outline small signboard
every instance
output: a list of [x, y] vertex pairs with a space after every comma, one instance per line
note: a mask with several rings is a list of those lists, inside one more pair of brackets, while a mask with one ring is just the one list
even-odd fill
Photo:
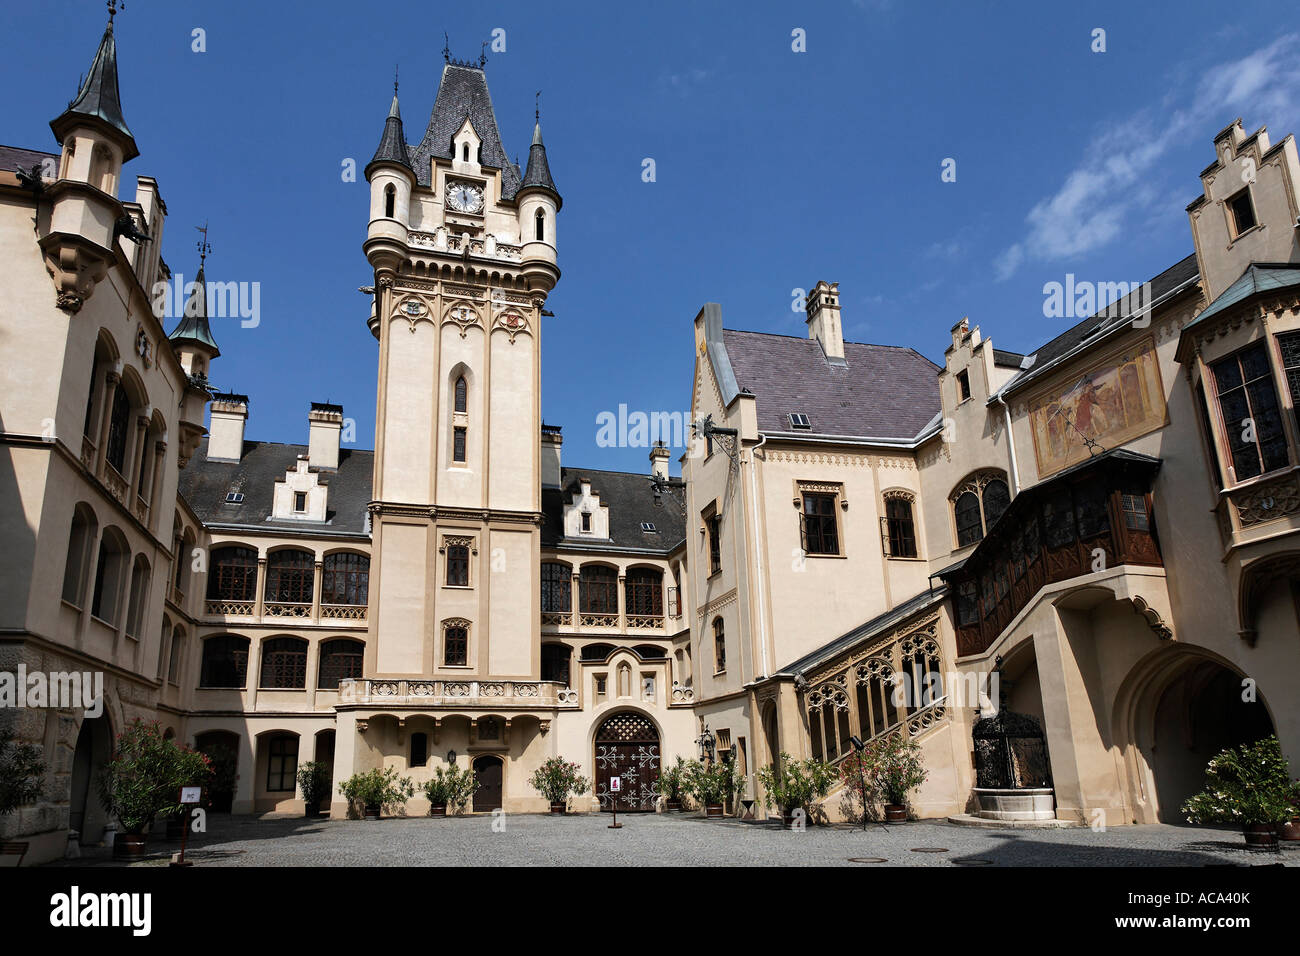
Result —
[[621, 792], [621, 777], [617, 776], [612, 776], [609, 780], [609, 789], [611, 793], [616, 793]]
[[196, 805], [202, 802], [202, 788], [197, 786], [191, 787], [182, 787], [179, 802], [182, 805]]

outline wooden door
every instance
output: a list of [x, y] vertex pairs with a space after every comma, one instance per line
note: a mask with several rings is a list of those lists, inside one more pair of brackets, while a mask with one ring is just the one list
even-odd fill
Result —
[[[612, 811], [616, 805], [619, 812], [649, 812], [654, 810], [656, 795], [654, 787], [660, 775], [660, 745], [658, 732], [648, 717], [633, 713], [623, 713], [612, 716], [601, 725], [595, 736], [595, 789], [603, 811]], [[621, 789], [616, 795], [610, 790], [609, 781], [614, 775], [620, 777]]]
[[503, 765], [501, 759], [491, 756], [481, 756], [474, 760], [473, 768], [479, 787], [473, 796], [473, 811], [480, 812], [495, 810], [502, 807], [502, 793]]

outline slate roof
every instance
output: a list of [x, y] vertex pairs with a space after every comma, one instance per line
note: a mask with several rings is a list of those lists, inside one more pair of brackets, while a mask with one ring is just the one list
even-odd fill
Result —
[[206, 284], [204, 266], [201, 264], [194, 282], [194, 287], [178, 324], [168, 336], [169, 340], [177, 343], [186, 341], [197, 342], [212, 349], [215, 357], [221, 355], [211, 331], [207, 314]]
[[810, 416], [810, 435], [837, 435], [910, 440], [924, 429], [939, 411], [938, 366], [911, 348], [845, 342], [845, 366], [829, 364], [816, 339], [724, 329], [724, 341], [738, 387], [756, 395], [758, 426], [764, 432], [796, 433], [787, 416], [795, 412]]
[[[338, 471], [318, 474], [320, 483], [328, 485], [327, 519], [324, 523], [289, 519], [270, 520], [275, 483], [296, 467], [298, 457], [308, 453], [308, 445], [245, 441], [240, 462], [208, 461], [206, 438], [179, 476], [179, 492], [198, 518], [206, 525], [237, 525], [260, 531], [287, 531], [303, 534], [367, 535], [367, 505], [371, 499], [373, 452], [341, 448]], [[237, 504], [226, 504], [225, 499], [229, 491], [243, 492], [244, 500]]]
[[543, 188], [554, 194], [559, 209], [560, 197], [554, 183], [550, 172], [539, 121], [535, 126], [526, 170], [520, 188], [533, 187]]
[[[1002, 388], [1004, 394], [1019, 388], [1083, 346], [1086, 340], [1093, 340], [1130, 321], [1137, 304], [1138, 293], [1134, 292], [1125, 298], [1119, 308], [1106, 308], [1085, 319], [1049, 341], [1032, 354], [1032, 365]], [[1151, 301], [1156, 301], [1166, 294], [1199, 275], [1196, 257], [1193, 253], [1149, 280]]]
[[[563, 550], [566, 546], [581, 545], [597, 548], [605, 547], [642, 549], [668, 553], [685, 540], [685, 487], [680, 479], [671, 479], [666, 483], [655, 483], [648, 474], [620, 472], [565, 467], [561, 469], [561, 488], [544, 488], [542, 494], [543, 524], [541, 530], [541, 547]], [[610, 539], [563, 538], [563, 507], [579, 489], [582, 478], [591, 480], [592, 491], [609, 510]], [[656, 525], [657, 533], [646, 533], [641, 530], [642, 521]], [[656, 484], [661, 492], [655, 495]]]
[[76, 96], [65, 111], [50, 124], [56, 136], [60, 136], [59, 129], [68, 125], [77, 117], [90, 117], [105, 123], [125, 136], [127, 141], [123, 155], [123, 163], [140, 155], [135, 142], [122, 114], [118, 81], [115, 41], [112, 20], [109, 21], [89, 70]]
[[7, 172], [12, 172], [20, 166], [29, 171], [32, 166], [43, 163], [47, 159], [59, 160], [59, 154], [25, 148], [0, 145], [0, 171]]
[[949, 593], [946, 585], [937, 585], [933, 588], [923, 591], [902, 603], [854, 628], [845, 634], [825, 644], [806, 655], [778, 670], [777, 674], [802, 675], [861, 643], [883, 632], [909, 617], [941, 601]]
[[400, 112], [398, 97], [395, 92], [386, 121], [380, 143], [367, 168], [379, 162], [394, 162], [411, 170], [411, 162], [405, 138]]
[[481, 165], [502, 170], [502, 197], [512, 200], [521, 185], [519, 168], [509, 161], [501, 140], [483, 68], [457, 63], [446, 63], [428, 125], [420, 144], [411, 151], [410, 157], [420, 185], [431, 186], [431, 158], [452, 160], [453, 139], [467, 116], [481, 141]]

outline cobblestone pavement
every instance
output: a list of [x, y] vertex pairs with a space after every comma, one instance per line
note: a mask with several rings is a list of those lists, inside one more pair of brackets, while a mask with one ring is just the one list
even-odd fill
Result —
[[[1115, 866], [1126, 867], [1283, 864], [1300, 866], [1300, 843], [1284, 843], [1281, 853], [1247, 851], [1240, 830], [1164, 825], [1125, 826], [1098, 833], [1086, 828], [1055, 830], [995, 830], [961, 827], [934, 820], [884, 828], [812, 827], [803, 832], [785, 832], [774, 824], [704, 820], [699, 814], [621, 815], [622, 830], [608, 830], [609, 815], [509, 815], [501, 832], [494, 832], [491, 815], [456, 818], [393, 818], [373, 822], [212, 816], [209, 832], [192, 836], [186, 858], [202, 866], [390, 866], [435, 865], [515, 866], [539, 865], [692, 866], [696, 865], [937, 866]], [[135, 866], [163, 866], [180, 844], [151, 838], [151, 856]], [[113, 865], [107, 850], [86, 848], [81, 859], [51, 865]], [[930, 847], [945, 852], [916, 852]]]

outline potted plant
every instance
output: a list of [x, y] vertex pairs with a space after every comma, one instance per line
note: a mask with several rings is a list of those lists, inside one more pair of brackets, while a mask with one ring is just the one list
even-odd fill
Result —
[[310, 761], [299, 765], [297, 772], [297, 781], [303, 795], [304, 803], [304, 815], [309, 818], [318, 816], [320, 811], [319, 806], [322, 800], [329, 796], [331, 769], [324, 761]]
[[678, 811], [682, 809], [682, 800], [684, 795], [685, 777], [687, 761], [679, 755], [673, 765], [663, 767], [660, 775], [655, 784], [655, 790], [663, 800], [665, 811]]
[[685, 766], [686, 791], [702, 805], [707, 818], [721, 818], [724, 814], [726, 801], [738, 795], [744, 787], [744, 777], [733, 764], [718, 759], [706, 764], [693, 759]]
[[390, 767], [355, 774], [340, 785], [340, 790], [349, 804], [349, 814], [355, 817], [362, 816], [367, 820], [377, 820], [385, 810], [391, 814], [397, 813], [414, 793], [414, 785], [409, 777], [398, 777], [396, 768]]
[[[12, 813], [22, 804], [39, 798], [44, 792], [43, 778], [46, 768], [40, 757], [40, 750], [35, 745], [14, 743], [11, 728], [0, 728], [0, 818]], [[26, 852], [27, 842], [14, 841]], [[21, 864], [21, 854], [18, 859]]]
[[553, 756], [543, 763], [533, 774], [530, 779], [530, 785], [548, 799], [551, 814], [563, 814], [567, 812], [567, 801], [570, 794], [577, 795], [586, 792], [591, 784], [586, 778], [580, 775], [578, 765]]
[[1187, 800], [1182, 808], [1189, 822], [1201, 824], [1219, 822], [1241, 824], [1246, 846], [1257, 849], [1277, 849], [1278, 827], [1292, 819], [1300, 793], [1300, 785], [1291, 779], [1276, 735], [1252, 743], [1225, 749], [1210, 760], [1207, 766], [1205, 788]]
[[1290, 818], [1278, 826], [1278, 836], [1281, 841], [1300, 841], [1300, 793], [1293, 798]]
[[796, 761], [787, 753], [781, 752], [776, 765], [759, 768], [757, 774], [764, 791], [763, 798], [764, 806], [769, 809], [776, 808], [781, 812], [784, 827], [790, 830], [795, 824], [795, 810], [803, 810], [805, 820], [811, 819], [814, 805], [828, 794], [837, 777], [836, 768], [827, 762], [812, 759]]
[[860, 761], [865, 771], [867, 792], [871, 794], [873, 802], [881, 802], [884, 806], [885, 823], [907, 823], [907, 795], [922, 784], [928, 775], [922, 764], [920, 745], [911, 738], [895, 732], [866, 743]]
[[434, 767], [432, 777], [421, 785], [421, 789], [430, 802], [430, 816], [447, 817], [449, 810], [452, 815], [463, 813], [471, 798], [480, 785], [473, 772], [467, 768], [461, 769], [454, 765]]
[[144, 855], [148, 831], [157, 817], [180, 813], [179, 792], [182, 786], [203, 786], [211, 776], [211, 764], [206, 755], [174, 743], [164, 738], [157, 722], [144, 722], [138, 718], [118, 736], [114, 751], [98, 779], [99, 794], [104, 805], [119, 822], [121, 830], [114, 843], [114, 854], [119, 857], [134, 858]]

